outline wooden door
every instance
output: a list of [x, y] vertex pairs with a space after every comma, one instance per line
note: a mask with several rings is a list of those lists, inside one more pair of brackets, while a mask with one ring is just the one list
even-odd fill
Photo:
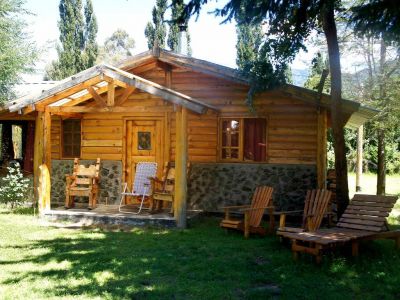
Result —
[[157, 162], [158, 166], [157, 172], [157, 176], [160, 177], [162, 172], [163, 160], [163, 147], [164, 145], [163, 140], [164, 132], [163, 123], [161, 119], [156, 120], [148, 119], [144, 120], [140, 119], [141, 120], [126, 120], [126, 139], [127, 137], [126, 146], [126, 180], [130, 186], [134, 180], [136, 163], [141, 162]]

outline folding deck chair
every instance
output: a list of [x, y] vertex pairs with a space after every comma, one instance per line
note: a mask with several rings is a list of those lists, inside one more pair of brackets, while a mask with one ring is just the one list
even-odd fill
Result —
[[[155, 177], [157, 172], [157, 163], [153, 162], [140, 162], [136, 164], [136, 169], [134, 181], [131, 190], [128, 187], [128, 183], [123, 183], [123, 191], [121, 194], [121, 198], [119, 206], [119, 212], [127, 212], [135, 214], [140, 214], [141, 210], [142, 210], [144, 201], [146, 197], [150, 197], [152, 194], [152, 188], [151, 179]], [[126, 196], [135, 197], [141, 197], [141, 201], [137, 212], [124, 211], [122, 210], [123, 202]]]

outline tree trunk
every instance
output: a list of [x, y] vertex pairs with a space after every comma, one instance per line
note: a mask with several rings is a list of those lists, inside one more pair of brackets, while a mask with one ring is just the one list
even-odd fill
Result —
[[328, 49], [331, 78], [331, 110], [332, 126], [335, 157], [335, 168], [337, 183], [336, 191], [337, 199], [337, 208], [338, 218], [342, 215], [349, 202], [347, 164], [345, 148], [344, 129], [345, 121], [342, 109], [342, 102], [341, 93], [342, 89], [341, 74], [340, 55], [337, 35], [337, 31], [334, 16], [334, 1], [325, 1], [321, 14], [324, 33], [327, 41]]
[[14, 150], [12, 138], [12, 124], [9, 122], [5, 122], [2, 124], [2, 128], [1, 137], [2, 143], [1, 156], [4, 164], [6, 165], [9, 161], [14, 159]]
[[361, 178], [363, 170], [363, 125], [362, 125], [358, 128], [357, 133], [357, 148], [356, 167], [356, 192], [360, 192], [361, 190]]
[[377, 186], [377, 195], [385, 195], [386, 175], [385, 152], [385, 130], [383, 129], [378, 129], [378, 155]]
[[[378, 142], [378, 159], [377, 182], [377, 195], [384, 195], [385, 193], [386, 174], [385, 151], [385, 128], [379, 127], [377, 132]], [[380, 71], [379, 82], [380, 80], [379, 87], [379, 100], [382, 101], [381, 107], [385, 107], [386, 103], [386, 95], [385, 74], [386, 52], [386, 44], [381, 37], [380, 50]], [[384, 120], [381, 120], [379, 126], [384, 123]]]

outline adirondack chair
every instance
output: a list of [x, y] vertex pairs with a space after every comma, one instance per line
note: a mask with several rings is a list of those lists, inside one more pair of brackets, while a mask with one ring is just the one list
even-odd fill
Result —
[[[157, 163], [153, 162], [137, 162], [136, 167], [134, 181], [130, 190], [127, 183], [123, 183], [123, 190], [121, 196], [119, 207], [119, 212], [123, 212], [127, 213], [138, 214], [142, 211], [144, 202], [146, 198], [148, 198], [152, 195], [152, 191], [151, 178], [155, 178], [157, 171]], [[133, 212], [130, 210], [123, 210], [123, 202], [127, 196], [130, 197], [139, 197], [140, 201], [140, 204], [137, 212]]]
[[[281, 212], [277, 212], [280, 216], [280, 223], [279, 227], [277, 231], [277, 235], [280, 235], [284, 232], [293, 232], [314, 231], [318, 230], [321, 224], [323, 217], [326, 215], [328, 206], [330, 202], [331, 195], [331, 191], [325, 190], [308, 190], [306, 196], [304, 210]], [[292, 227], [286, 227], [286, 215], [291, 214], [295, 214], [298, 213], [303, 213], [302, 225], [300, 228]]]
[[[269, 226], [269, 232], [272, 233], [274, 226], [274, 216], [273, 214], [274, 208], [272, 200], [273, 188], [266, 186], [261, 186], [256, 188], [250, 205], [233, 206], [229, 206], [223, 207], [225, 214], [225, 218], [221, 221], [220, 226], [224, 228], [230, 229], [234, 229], [239, 230], [244, 232], [245, 238], [248, 238], [250, 233], [257, 233], [262, 235], [266, 235], [266, 230], [260, 225], [265, 209], [268, 209], [270, 221]], [[230, 214], [233, 211], [244, 213], [244, 219], [240, 219], [232, 218]]]
[[93, 209], [96, 207], [99, 190], [99, 182], [100, 158], [97, 158], [95, 165], [90, 165], [88, 168], [83, 165], [79, 165], [79, 158], [74, 158], [73, 175], [66, 174], [66, 193], [65, 208], [70, 208], [74, 207], [74, 196], [85, 197], [89, 197], [89, 202], [88, 209]]
[[[167, 162], [164, 164], [163, 175], [161, 179], [155, 177], [151, 178], [153, 186], [152, 202], [152, 206], [155, 211], [160, 210], [162, 202], [171, 202], [170, 209], [170, 213], [173, 213], [174, 209], [174, 199], [175, 177], [175, 162]], [[187, 169], [189, 173], [190, 164], [188, 162]]]
[[385, 239], [391, 239], [395, 240], [396, 246], [400, 250], [400, 230], [390, 231], [387, 224], [386, 219], [391, 211], [398, 197], [393, 196], [381, 196], [356, 194], [346, 209], [344, 213], [335, 227], [327, 229], [320, 229], [313, 232], [300, 232], [296, 233], [290, 232], [285, 232], [281, 235], [292, 240], [292, 247], [293, 257], [296, 261], [299, 253], [308, 253], [315, 256], [317, 264], [321, 262], [323, 252], [329, 249], [351, 243], [353, 256], [357, 256], [359, 249], [359, 243], [366, 240]]

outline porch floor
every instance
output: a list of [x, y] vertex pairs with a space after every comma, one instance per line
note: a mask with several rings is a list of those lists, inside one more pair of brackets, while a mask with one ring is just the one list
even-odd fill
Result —
[[[151, 226], [172, 227], [176, 227], [176, 222], [173, 216], [169, 212], [170, 209], [155, 213], [149, 213], [149, 210], [143, 209], [140, 214], [133, 214], [133, 212], [137, 212], [137, 208], [127, 206], [122, 208], [123, 212], [119, 212], [117, 205], [98, 205], [95, 209], [90, 210], [83, 208], [78, 208], [66, 209], [62, 207], [53, 208], [49, 211], [44, 213], [44, 216], [47, 220], [55, 222], [59, 221], [64, 222], [66, 221], [75, 223], [81, 226], [104, 225], [116, 225], [139, 226]], [[192, 219], [200, 213], [196, 211], [188, 211], [187, 214], [188, 219]]]

